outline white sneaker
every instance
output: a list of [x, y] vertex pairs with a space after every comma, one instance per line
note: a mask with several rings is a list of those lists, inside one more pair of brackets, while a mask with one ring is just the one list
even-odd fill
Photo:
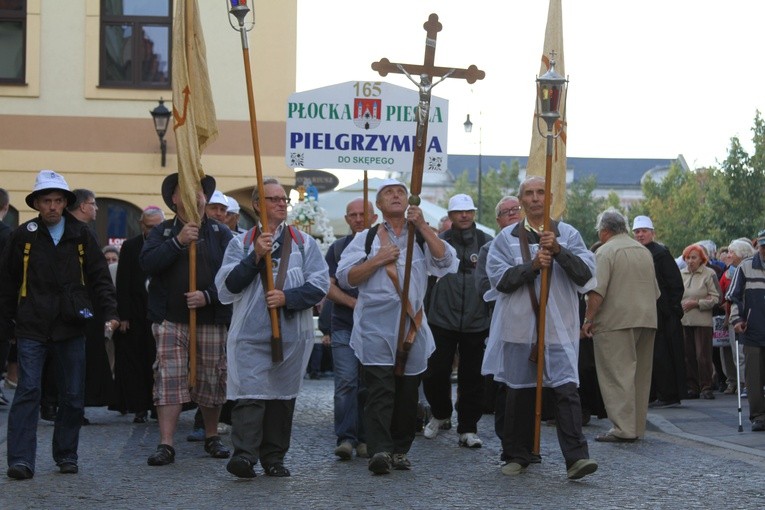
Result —
[[439, 419], [432, 417], [425, 427], [423, 433], [424, 437], [429, 439], [433, 439], [438, 435], [440, 428], [443, 423], [447, 421], [446, 419]]
[[482, 445], [482, 440], [474, 433], [462, 433], [459, 437], [459, 446], [471, 448], [480, 448]]

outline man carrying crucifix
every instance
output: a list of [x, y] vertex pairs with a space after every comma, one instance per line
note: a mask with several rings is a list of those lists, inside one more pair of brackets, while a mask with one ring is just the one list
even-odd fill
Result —
[[576, 229], [563, 222], [552, 222], [551, 230], [543, 231], [544, 217], [545, 185], [542, 177], [529, 177], [520, 185], [519, 196], [526, 218], [511, 228], [505, 228], [492, 243], [487, 258], [486, 269], [492, 288], [485, 296], [486, 300], [496, 299], [482, 371], [508, 386], [503, 439], [503, 453], [508, 462], [502, 466], [503, 475], [521, 474], [532, 461], [532, 447], [534, 431], [534, 410], [537, 379], [537, 364], [529, 359], [536, 347], [537, 323], [528, 317], [539, 317], [539, 276], [543, 267], [549, 268], [551, 275], [547, 310], [543, 384], [546, 391], [553, 392], [558, 439], [566, 464], [568, 479], [577, 479], [596, 471], [597, 463], [589, 458], [588, 445], [581, 429], [581, 405], [578, 393], [579, 304], [578, 295], [595, 287], [595, 260]]
[[[418, 391], [421, 375], [427, 367], [427, 360], [436, 347], [422, 309], [429, 274], [439, 277], [458, 271], [458, 263], [455, 250], [437, 236], [426, 222], [421, 209], [414, 205], [407, 207], [407, 188], [403, 183], [390, 179], [382, 182], [377, 192], [376, 203], [384, 218], [368, 242], [369, 230], [357, 234], [342, 254], [336, 274], [340, 288], [358, 288], [359, 293], [353, 315], [354, 324], [349, 345], [363, 365], [363, 380], [368, 393], [364, 411], [364, 421], [370, 458], [369, 469], [375, 474], [388, 474], [391, 469], [408, 470], [411, 466], [407, 454], [415, 437]], [[407, 334], [414, 339], [403, 376], [394, 375], [401, 308], [401, 293], [408, 236], [407, 222], [412, 223], [423, 240], [414, 244], [408, 298], [409, 307], [406, 328]]]

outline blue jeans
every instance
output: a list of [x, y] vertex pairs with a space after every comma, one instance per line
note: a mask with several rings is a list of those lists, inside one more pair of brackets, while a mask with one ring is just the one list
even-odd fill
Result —
[[337, 444], [347, 441], [354, 445], [366, 442], [362, 421], [362, 414], [366, 393], [360, 379], [360, 363], [353, 350], [349, 346], [351, 331], [347, 330], [332, 331], [331, 338], [331, 343], [334, 366], [334, 382], [335, 386], [334, 401], [334, 411], [335, 433], [337, 437]]
[[58, 411], [55, 419], [52, 446], [53, 458], [57, 465], [68, 463], [77, 464], [78, 457], [77, 453], [79, 437], [84, 411], [85, 359], [85, 336], [57, 342], [43, 342], [21, 338], [17, 339], [19, 377], [13, 401], [8, 417], [7, 450], [8, 466], [20, 464], [35, 472], [35, 464], [43, 366], [49, 349], [52, 354], [58, 391]]

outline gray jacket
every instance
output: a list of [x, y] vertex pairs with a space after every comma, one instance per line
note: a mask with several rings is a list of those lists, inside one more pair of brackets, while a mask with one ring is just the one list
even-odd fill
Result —
[[490, 325], [490, 316], [482, 297], [476, 289], [476, 266], [480, 249], [485, 244], [491, 242], [492, 237], [478, 230], [474, 224], [469, 229], [463, 230], [452, 229], [438, 235], [456, 249], [457, 257], [460, 262], [458, 271], [447, 275], [437, 280], [428, 293], [426, 313], [428, 323], [447, 330], [469, 333], [488, 330]]

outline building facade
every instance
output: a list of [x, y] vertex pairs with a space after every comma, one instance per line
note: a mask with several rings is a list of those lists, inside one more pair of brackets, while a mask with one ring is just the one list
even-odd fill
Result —
[[[0, 186], [8, 190], [11, 197], [11, 222], [23, 222], [37, 214], [23, 203], [39, 170], [49, 168], [64, 174], [71, 188], [93, 189], [99, 200], [99, 216], [96, 227], [101, 240], [117, 243], [138, 233], [136, 217], [148, 205], [164, 206], [159, 192], [163, 176], [178, 170], [172, 128], [167, 131], [167, 165], [162, 168], [159, 141], [150, 113], [162, 98], [171, 110], [171, 49], [174, 0], [69, 0], [65, 1], [9, 0], [0, 4]], [[198, 1], [206, 45], [208, 65], [220, 135], [203, 153], [204, 172], [215, 177], [219, 190], [237, 199], [245, 211], [250, 209], [250, 194], [256, 178], [240, 36], [229, 24], [224, 1], [202, 0]], [[248, 36], [263, 174], [278, 178], [287, 185], [294, 184], [294, 171], [284, 164], [285, 105], [295, 89], [297, 32], [297, 0], [251, 1], [257, 23]]]

